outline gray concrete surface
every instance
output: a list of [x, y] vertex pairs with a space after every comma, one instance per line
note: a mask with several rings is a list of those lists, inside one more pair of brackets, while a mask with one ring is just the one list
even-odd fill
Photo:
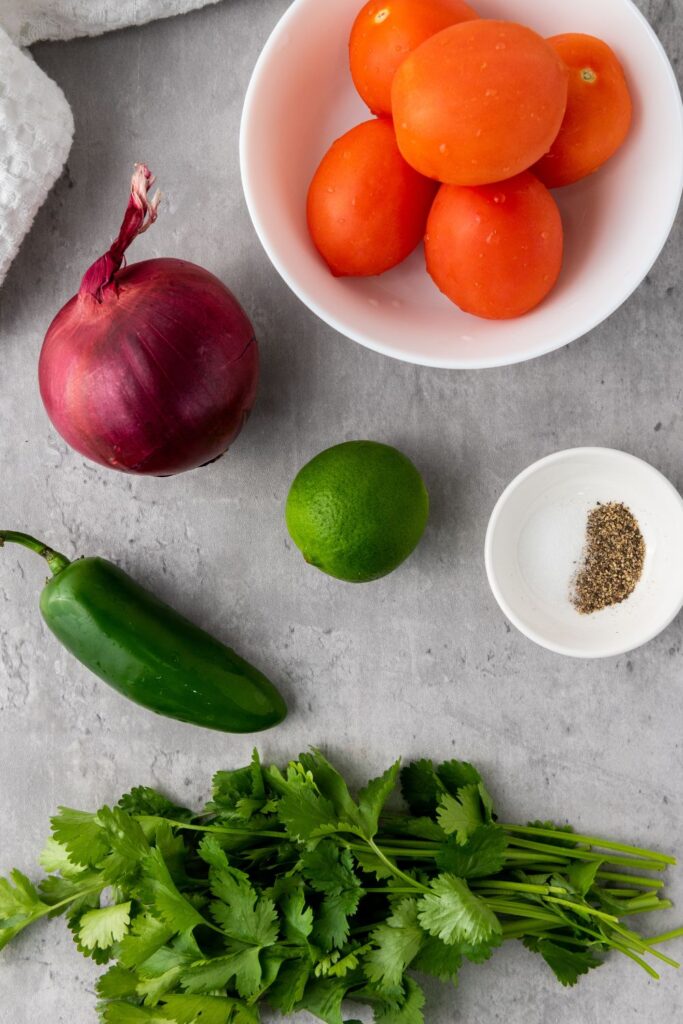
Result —
[[[649, 460], [683, 488], [681, 221], [647, 283], [608, 323], [563, 351], [519, 367], [476, 373], [448, 373], [393, 363], [337, 336], [304, 308], [273, 272], [251, 228], [239, 184], [237, 138], [242, 98], [256, 54], [288, 0], [234, 0], [187, 17], [92, 40], [35, 47], [36, 60], [62, 85], [76, 113], [76, 139], [69, 166], [41, 213], [0, 295], [0, 516], [3, 526], [31, 530], [72, 554], [107, 555], [239, 649], [279, 682], [293, 709], [285, 726], [258, 739], [266, 759], [285, 759], [314, 741], [359, 782], [401, 755], [466, 756], [485, 767], [506, 818], [566, 818], [592, 830], [683, 853], [682, 619], [649, 646], [625, 658], [593, 663], [569, 662], [536, 648], [506, 624], [487, 587], [481, 550], [489, 512], [505, 483], [532, 460], [559, 448], [584, 444], [614, 445]], [[254, 319], [263, 349], [262, 387], [254, 416], [230, 456], [209, 468], [171, 480], [137, 479], [98, 469], [67, 448], [50, 428], [37, 393], [36, 362], [44, 330], [116, 225], [132, 160], [144, 158], [158, 174], [168, 199], [157, 227], [137, 243], [133, 258], [174, 254], [200, 262], [230, 283]], [[136, 783], [153, 784], [189, 803], [204, 799], [213, 770], [243, 763], [254, 741], [205, 732], [154, 717], [123, 700], [67, 656], [41, 624], [37, 606], [44, 569], [29, 553], [0, 552], [0, 869], [34, 869], [50, 815], [59, 803], [93, 809]], [[402, 570], [372, 586], [352, 588], [308, 569], [287, 540], [282, 509], [289, 483], [302, 462], [327, 445], [360, 436], [396, 443], [423, 469], [434, 508], [423, 544]], [[429, 1024], [672, 1024], [683, 1013], [683, 977], [667, 970], [659, 985], [626, 960], [616, 960], [566, 992], [523, 948], [509, 946], [485, 967], [465, 969], [459, 992], [430, 989]], [[95, 1019], [93, 988], [97, 971], [76, 953], [62, 924], [54, 921], [24, 936], [0, 958], [0, 1020], [5, 1024], [91, 1024]], [[683, 8], [677, 0], [641, 0], [675, 62], [682, 50]], [[680, 907], [656, 927], [683, 920], [683, 865], [670, 879]]]

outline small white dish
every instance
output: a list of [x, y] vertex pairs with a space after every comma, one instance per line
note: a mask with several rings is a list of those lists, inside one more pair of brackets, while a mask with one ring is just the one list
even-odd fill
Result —
[[440, 293], [427, 274], [421, 245], [406, 262], [383, 276], [368, 278], [334, 278], [313, 246], [306, 225], [306, 194], [314, 171], [333, 140], [371, 115], [354, 90], [348, 63], [348, 34], [364, 0], [293, 0], [273, 32], [257, 62], [245, 99], [240, 138], [241, 175], [247, 204], [255, 229], [272, 263], [288, 285], [311, 310], [340, 333], [373, 350], [408, 362], [438, 367], [471, 369], [512, 364], [548, 353], [587, 333], [608, 317], [635, 291], [657, 258], [671, 230], [683, 186], [683, 123], [681, 99], [674, 73], [656, 34], [631, 0], [574, 0], [570, 3], [553, 3], [546, 0], [471, 0], [481, 16], [524, 22], [546, 36], [567, 32], [584, 32], [604, 38], [615, 50], [625, 68], [634, 101], [634, 119], [629, 139], [617, 155], [593, 177], [556, 192], [566, 228], [565, 265], [558, 285], [542, 305], [523, 318], [498, 322], [482, 320], [462, 312]]
[[[486, 571], [495, 598], [508, 619], [531, 640], [555, 653], [578, 658], [605, 658], [623, 654], [647, 643], [667, 627], [683, 608], [683, 499], [674, 486], [655, 468], [630, 454], [606, 448], [576, 448], [552, 454], [528, 467], [506, 489], [495, 506], [488, 527], [485, 548]], [[632, 595], [623, 603], [590, 615], [581, 615], [570, 601], [571, 584], [584, 546], [587, 514], [597, 503], [621, 502], [635, 515], [645, 540], [646, 552], [643, 574]]]

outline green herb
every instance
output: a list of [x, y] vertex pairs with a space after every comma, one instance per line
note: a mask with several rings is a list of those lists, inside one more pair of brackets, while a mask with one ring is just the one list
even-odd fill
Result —
[[404, 767], [401, 778], [407, 812], [389, 812], [385, 807], [400, 777], [398, 763], [353, 798], [344, 780], [319, 751], [311, 751], [281, 770], [262, 766], [256, 753], [249, 767], [215, 775], [212, 799], [198, 816], [150, 789], [138, 788], [94, 814], [62, 808], [39, 861], [48, 875], [36, 887], [17, 870], [0, 882], [0, 948], [40, 918], [64, 913], [81, 954], [111, 965], [98, 984], [100, 1018], [106, 1024], [257, 1024], [262, 1005], [286, 1014], [303, 1009], [329, 1024], [343, 1024], [342, 1005], [347, 999], [372, 1006], [376, 1024], [422, 1024], [424, 999], [418, 978], [425, 974], [455, 985], [462, 962], [484, 963], [504, 941], [519, 939], [548, 965], [562, 985], [573, 985], [615, 950], [658, 978], [653, 961], [677, 967], [657, 946], [683, 935], [683, 928], [646, 939], [622, 923], [632, 915], [670, 907], [651, 871], [661, 872], [676, 862], [668, 855], [574, 833], [569, 826], [542, 822], [519, 826], [498, 823], [489, 793], [474, 766], [454, 760], [437, 766], [426, 760]]

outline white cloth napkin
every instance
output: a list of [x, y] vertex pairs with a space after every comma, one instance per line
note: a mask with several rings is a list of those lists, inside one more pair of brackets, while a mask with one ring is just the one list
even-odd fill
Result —
[[22, 48], [40, 40], [66, 39], [84, 35], [93, 35], [130, 25], [140, 25], [156, 18], [171, 16], [213, 3], [218, 0], [0, 0], [0, 285], [36, 214], [62, 170], [71, 145], [74, 125], [70, 108], [60, 88], [42, 71]]

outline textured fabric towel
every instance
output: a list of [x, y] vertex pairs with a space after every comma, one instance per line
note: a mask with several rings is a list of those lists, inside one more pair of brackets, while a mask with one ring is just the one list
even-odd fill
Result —
[[95, 34], [185, 12], [218, 1], [214, 0], [0, 0], [0, 285], [38, 210], [62, 170], [70, 148], [73, 132], [73, 120], [70, 108], [61, 90], [35, 63], [23, 48], [39, 40], [55, 40]]

